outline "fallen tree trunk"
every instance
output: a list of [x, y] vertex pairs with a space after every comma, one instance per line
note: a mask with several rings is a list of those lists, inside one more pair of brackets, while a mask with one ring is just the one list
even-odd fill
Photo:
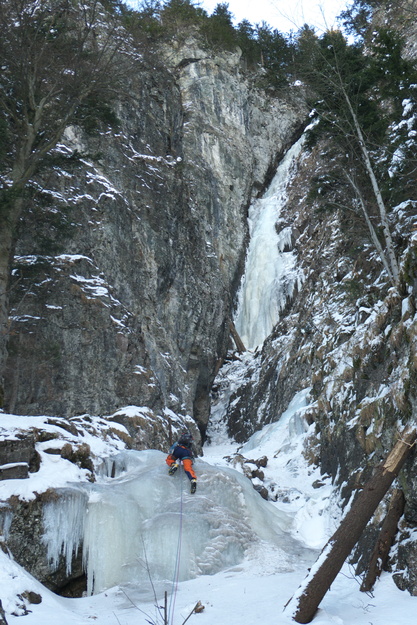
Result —
[[376, 580], [380, 575], [386, 564], [391, 546], [392, 546], [398, 527], [398, 522], [404, 512], [405, 504], [405, 498], [402, 490], [396, 489], [393, 493], [387, 514], [382, 526], [368, 565], [368, 569], [361, 585], [360, 590], [364, 592], [368, 592], [372, 590]]
[[417, 432], [415, 428], [406, 428], [392, 450], [384, 461], [375, 469], [374, 474], [357, 497], [341, 523], [338, 529], [326, 545], [301, 586], [286, 606], [286, 612], [291, 614], [295, 621], [303, 624], [311, 622], [321, 601], [340, 570], [345, 560], [358, 540], [377, 507], [401, 469], [408, 455], [416, 440]]
[[246, 348], [240, 337], [232, 320], [230, 320], [230, 332], [235, 343], [237, 349], [239, 353], [244, 353], [246, 350]]

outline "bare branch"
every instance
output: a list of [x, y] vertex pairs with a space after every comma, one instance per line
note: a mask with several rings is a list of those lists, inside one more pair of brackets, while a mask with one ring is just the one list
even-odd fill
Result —
[[364, 200], [359, 188], [355, 182], [352, 176], [347, 172], [345, 172], [346, 177], [349, 182], [354, 190], [357, 198], [362, 209], [362, 211], [370, 233], [371, 239], [377, 251], [383, 265], [389, 277], [391, 282], [395, 285], [395, 280], [388, 261], [385, 254], [369, 216], [368, 212], [366, 208]]

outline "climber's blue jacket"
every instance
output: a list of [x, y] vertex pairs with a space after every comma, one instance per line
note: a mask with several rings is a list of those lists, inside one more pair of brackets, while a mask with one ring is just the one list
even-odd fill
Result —
[[188, 448], [178, 443], [174, 443], [169, 450], [169, 454], [173, 456], [174, 456], [174, 458], [182, 460], [187, 459], [193, 459], [193, 455], [191, 450]]

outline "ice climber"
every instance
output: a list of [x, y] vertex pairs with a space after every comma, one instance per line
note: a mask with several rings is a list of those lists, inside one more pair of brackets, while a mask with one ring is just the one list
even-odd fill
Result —
[[170, 467], [168, 472], [171, 476], [175, 474], [181, 462], [182, 462], [185, 471], [191, 483], [190, 493], [192, 494], [196, 492], [197, 482], [197, 477], [192, 467], [193, 463], [193, 455], [192, 448], [193, 438], [190, 432], [183, 432], [177, 442], [169, 448], [169, 453], [166, 459], [166, 462]]

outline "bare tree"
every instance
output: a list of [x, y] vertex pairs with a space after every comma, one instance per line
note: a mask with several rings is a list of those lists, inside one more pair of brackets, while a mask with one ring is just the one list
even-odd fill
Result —
[[[398, 99], [399, 85], [406, 87], [408, 80], [411, 88], [414, 77], [413, 63], [403, 60], [398, 68], [398, 75], [386, 71], [387, 57], [392, 56], [392, 64], [401, 52], [401, 41], [386, 33], [380, 34], [385, 47], [375, 37], [375, 45], [371, 52], [358, 45], [349, 45], [341, 33], [332, 31], [324, 34], [319, 41], [306, 30], [299, 37], [301, 73], [312, 89], [312, 99], [319, 123], [313, 133], [324, 136], [333, 147], [333, 158], [334, 170], [339, 172], [333, 181], [332, 193], [337, 195], [336, 186], [345, 187], [345, 197], [352, 201], [352, 208], [363, 215], [373, 244], [393, 286], [398, 288], [400, 277], [399, 266], [389, 218], [390, 209], [388, 187], [388, 168], [381, 165], [389, 148], [389, 126], [403, 113], [398, 111]], [[342, 201], [332, 204], [341, 206]], [[329, 171], [326, 175], [330, 181]], [[332, 186], [329, 181], [328, 190]]]
[[398, 474], [415, 443], [417, 435], [416, 428], [408, 427], [403, 432], [387, 457], [375, 470], [373, 475], [359, 494], [334, 534], [324, 548], [320, 556], [302, 585], [286, 606], [287, 611], [291, 613], [294, 620], [299, 623], [309, 623], [313, 618], [321, 601], [340, 570], [344, 562], [352, 550], [385, 494]]
[[[370, 182], [379, 213], [385, 244], [385, 252], [380, 244], [375, 245], [385, 267], [387, 268], [389, 276], [393, 286], [398, 286], [399, 280], [399, 270], [387, 215], [387, 211], [379, 184], [377, 179], [364, 136], [358, 117], [345, 86], [339, 67], [336, 51], [334, 57], [334, 76], [333, 83], [335, 88], [339, 89], [345, 101], [351, 120], [351, 126], [361, 153], [365, 170]], [[371, 236], [371, 240], [375, 243], [377, 237], [370, 220], [369, 215], [361, 194], [359, 194], [362, 209], [364, 213]]]
[[[395, 287], [398, 284], [399, 274], [398, 266], [394, 251], [393, 245], [384, 204], [382, 201], [382, 203], [386, 226], [386, 230], [388, 238], [390, 254], [386, 253], [378, 237], [377, 233], [371, 220], [370, 214], [361, 190], [354, 177], [354, 173], [345, 170], [344, 173], [356, 196], [357, 201], [359, 205], [369, 231], [371, 240], [388, 275], [391, 282]], [[390, 255], [393, 257], [390, 260]]]
[[101, 2], [97, 0], [72, 1], [68, 0], [47, 0], [43, 2], [28, 0], [1, 0], [0, 5], [0, 54], [1, 62], [0, 85], [0, 221], [0, 406], [1, 402], [2, 374], [6, 357], [8, 326], [8, 294], [10, 270], [20, 217], [27, 201], [26, 192], [30, 182], [60, 140], [66, 127], [75, 120], [81, 111], [114, 97], [121, 82], [121, 77], [126, 75], [124, 47], [126, 42], [126, 35], [121, 26], [115, 1]]

